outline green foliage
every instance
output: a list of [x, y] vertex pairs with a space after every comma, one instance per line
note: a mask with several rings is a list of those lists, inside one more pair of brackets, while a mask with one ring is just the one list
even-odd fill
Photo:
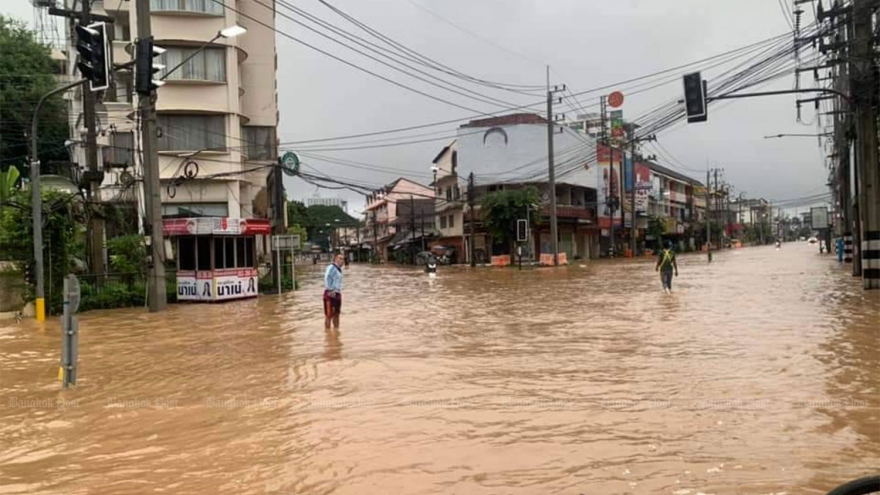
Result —
[[663, 238], [663, 234], [666, 230], [666, 226], [664, 223], [662, 218], [654, 216], [650, 216], [648, 219], [648, 228], [647, 235], [654, 237], [654, 250], [658, 250], [662, 244]]
[[[272, 275], [268, 274], [267, 276], [263, 277], [258, 280], [258, 289], [260, 293], [277, 293], [277, 286], [273, 279]], [[289, 272], [285, 273], [282, 273], [282, 292], [288, 292], [292, 290], [294, 285], [292, 278]], [[297, 291], [301, 288], [301, 284], [298, 279], [295, 281]]]
[[97, 309], [108, 309], [144, 306], [146, 298], [146, 283], [141, 281], [130, 284], [126, 283], [105, 283], [97, 288], [93, 283], [80, 281], [81, 295], [79, 312]]
[[[49, 48], [36, 42], [33, 32], [21, 21], [0, 15], [0, 105], [2, 109], [3, 131], [0, 135], [0, 172], [10, 165], [18, 165], [23, 175], [27, 175], [29, 170], [28, 153], [28, 140], [23, 138], [25, 132], [29, 134], [36, 104], [42, 96], [57, 86], [53, 74], [61, 73], [57, 63], [52, 61]], [[43, 163], [52, 160], [64, 160], [68, 158], [64, 143], [69, 134], [66, 105], [60, 93], [44, 102], [39, 115], [38, 146], [38, 156]]]
[[[44, 276], [47, 304], [53, 313], [60, 309], [61, 304], [62, 280], [71, 270], [71, 245], [73, 241], [75, 229], [74, 214], [77, 204], [69, 194], [45, 189], [42, 193], [43, 209], [43, 254], [45, 270]], [[35, 262], [33, 254], [33, 231], [30, 194], [26, 191], [19, 191], [11, 199], [9, 205], [0, 212], [0, 250], [3, 256], [19, 262], [26, 274], [32, 272]], [[34, 280], [28, 280], [28, 290], [25, 295], [26, 301], [33, 301]]]
[[107, 245], [110, 261], [110, 268], [112, 273], [121, 275], [126, 279], [133, 279], [137, 276], [145, 276], [147, 269], [146, 261], [147, 253], [144, 237], [136, 234], [113, 237], [107, 241]]
[[299, 235], [302, 243], [307, 242], [308, 238], [308, 234], [307, 229], [303, 226], [299, 224], [292, 224], [288, 229], [288, 234], [293, 235]]
[[481, 212], [486, 229], [492, 236], [495, 243], [503, 245], [507, 245], [516, 238], [516, 220], [526, 218], [527, 211], [529, 211], [529, 217], [533, 219], [539, 218], [539, 210], [534, 206], [540, 203], [538, 192], [535, 188], [529, 187], [523, 189], [507, 190], [490, 193], [483, 197], [481, 205]]
[[308, 207], [297, 201], [288, 202], [288, 224], [305, 228], [306, 234], [302, 241], [319, 242], [326, 242], [326, 238], [329, 231], [338, 227], [352, 227], [358, 224], [358, 220], [345, 213], [343, 209], [338, 206], [315, 205]]
[[16, 184], [20, 176], [19, 170], [14, 166], [10, 166], [5, 173], [0, 172], [0, 210], [2, 210], [5, 204], [14, 194], [16, 190]]

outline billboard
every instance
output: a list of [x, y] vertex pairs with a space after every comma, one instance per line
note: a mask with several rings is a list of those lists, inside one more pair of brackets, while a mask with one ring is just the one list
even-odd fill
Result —
[[[472, 172], [478, 185], [505, 182], [543, 182], [548, 180], [547, 125], [530, 123], [495, 126], [460, 127], [457, 134], [457, 170], [459, 177], [465, 179]], [[554, 133], [554, 159], [557, 183], [596, 188], [594, 138], [564, 127], [562, 132]]]
[[829, 228], [829, 223], [828, 212], [827, 207], [811, 207], [811, 224], [812, 228], [817, 230]]
[[597, 155], [597, 182], [596, 186], [597, 192], [598, 214], [599, 226], [603, 229], [609, 228], [613, 225], [621, 226], [620, 209], [622, 205], [621, 161], [623, 156], [620, 150], [614, 149], [612, 154], [611, 149], [604, 145], [597, 145], [596, 149]]

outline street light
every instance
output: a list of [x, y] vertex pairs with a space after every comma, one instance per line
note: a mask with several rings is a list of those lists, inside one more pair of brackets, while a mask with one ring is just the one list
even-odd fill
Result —
[[435, 196], [438, 194], [437, 177], [438, 171], [440, 170], [438, 166], [434, 165], [430, 167], [430, 168], [433, 173], [433, 180], [434, 184]]
[[821, 134], [781, 134], [764, 136], [764, 139], [768, 139], [788, 137], [824, 137], [834, 135], [831, 133], [823, 133]]
[[241, 35], [247, 32], [246, 28], [236, 25], [234, 25], [221, 30], [210, 40], [205, 43], [186, 58], [171, 69], [167, 70], [163, 76], [158, 80], [163, 81], [170, 75], [212, 44], [220, 38], [230, 39]]

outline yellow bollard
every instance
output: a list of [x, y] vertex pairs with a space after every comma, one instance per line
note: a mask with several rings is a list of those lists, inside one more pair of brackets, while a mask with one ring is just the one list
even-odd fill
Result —
[[45, 303], [44, 298], [37, 298], [35, 302], [35, 317], [38, 322], [45, 322]]

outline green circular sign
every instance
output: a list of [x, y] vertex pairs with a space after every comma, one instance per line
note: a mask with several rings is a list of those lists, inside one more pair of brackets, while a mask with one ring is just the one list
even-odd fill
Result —
[[280, 161], [281, 166], [284, 173], [290, 176], [294, 176], [299, 172], [300, 162], [298, 157], [295, 153], [291, 152], [286, 152], [282, 157]]

